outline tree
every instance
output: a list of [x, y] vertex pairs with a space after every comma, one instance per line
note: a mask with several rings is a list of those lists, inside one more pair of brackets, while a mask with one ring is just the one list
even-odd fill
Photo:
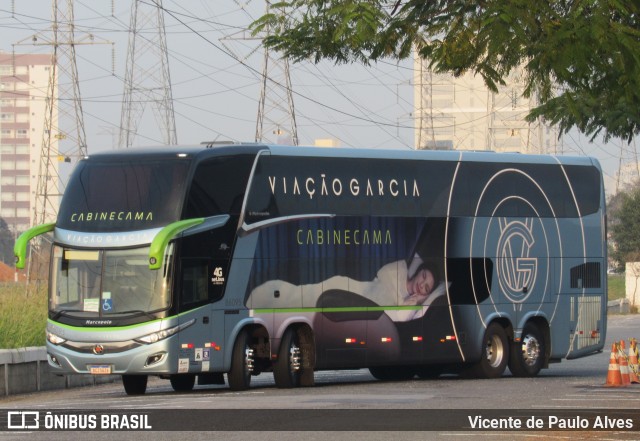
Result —
[[636, 0], [395, 0], [286, 0], [273, 5], [271, 10], [252, 24], [253, 33], [269, 31], [263, 45], [281, 52], [295, 62], [310, 59], [315, 62], [325, 59], [340, 63], [358, 62], [367, 64], [384, 58], [405, 59], [415, 50], [437, 73], [449, 72], [457, 76], [470, 72], [481, 75], [489, 89], [495, 91], [514, 68], [523, 67], [526, 84], [524, 97], [538, 96], [540, 105], [532, 110], [527, 118], [532, 121], [540, 117], [557, 126], [562, 134], [576, 127], [593, 138], [602, 133], [606, 139], [613, 137], [631, 140], [640, 130], [640, 1]]
[[14, 237], [13, 233], [9, 230], [8, 226], [4, 219], [0, 218], [0, 261], [1, 261], [13, 267], [15, 260], [13, 253], [14, 241]]
[[625, 262], [632, 261], [640, 261], [640, 185], [636, 185], [627, 192], [620, 192], [610, 200], [608, 205], [609, 209], [609, 229], [614, 246], [610, 248], [611, 258], [623, 266]]

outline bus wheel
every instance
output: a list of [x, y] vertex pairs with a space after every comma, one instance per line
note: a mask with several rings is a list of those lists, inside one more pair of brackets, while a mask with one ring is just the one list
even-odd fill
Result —
[[545, 342], [542, 333], [537, 325], [529, 322], [525, 325], [520, 342], [513, 342], [509, 365], [510, 370], [515, 377], [532, 377], [537, 375], [542, 368], [544, 362], [545, 352]]
[[147, 385], [148, 377], [147, 375], [122, 375], [122, 380], [125, 391], [127, 395], [141, 395], [145, 394]]
[[238, 391], [248, 389], [250, 385], [254, 364], [254, 352], [249, 345], [249, 336], [246, 330], [242, 330], [238, 336], [235, 342], [232, 354], [231, 367], [228, 376], [228, 381], [230, 389]]
[[477, 377], [482, 378], [497, 378], [502, 376], [509, 360], [509, 352], [508, 339], [505, 330], [500, 324], [493, 322], [487, 328], [484, 334], [482, 352], [479, 362], [472, 368], [472, 374]]
[[195, 382], [195, 374], [176, 374], [170, 376], [170, 382], [172, 387], [174, 391], [179, 392], [187, 392], [192, 390], [194, 386]]
[[278, 358], [274, 364], [273, 372], [276, 386], [280, 388], [291, 388], [299, 386], [302, 372], [302, 356], [299, 341], [296, 330], [289, 328], [283, 336], [278, 354]]

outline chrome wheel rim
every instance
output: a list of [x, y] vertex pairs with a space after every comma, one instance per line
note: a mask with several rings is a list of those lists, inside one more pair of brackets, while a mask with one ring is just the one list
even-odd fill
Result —
[[536, 337], [530, 335], [526, 335], [522, 342], [522, 358], [524, 362], [527, 366], [534, 366], [540, 358], [540, 344]]
[[504, 356], [504, 349], [502, 341], [498, 335], [493, 335], [487, 340], [487, 345], [485, 349], [485, 354], [488, 362], [491, 367], [498, 367], [502, 363]]

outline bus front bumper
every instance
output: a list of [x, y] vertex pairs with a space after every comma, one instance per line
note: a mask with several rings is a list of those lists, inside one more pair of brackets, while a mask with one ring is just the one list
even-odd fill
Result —
[[172, 360], [169, 341], [163, 341], [148, 345], [140, 345], [117, 352], [112, 352], [113, 348], [109, 345], [104, 343], [88, 344], [83, 344], [81, 351], [67, 346], [55, 345], [47, 342], [47, 354], [48, 362], [54, 374], [91, 374], [98, 375], [121, 374], [169, 374], [176, 373], [178, 369], [178, 360]]

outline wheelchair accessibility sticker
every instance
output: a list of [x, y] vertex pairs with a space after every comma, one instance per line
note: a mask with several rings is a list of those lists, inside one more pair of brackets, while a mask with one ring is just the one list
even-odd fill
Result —
[[113, 307], [113, 301], [111, 298], [111, 293], [109, 292], [104, 292], [102, 298], [101, 304], [101, 308], [103, 312], [108, 312], [112, 311]]

